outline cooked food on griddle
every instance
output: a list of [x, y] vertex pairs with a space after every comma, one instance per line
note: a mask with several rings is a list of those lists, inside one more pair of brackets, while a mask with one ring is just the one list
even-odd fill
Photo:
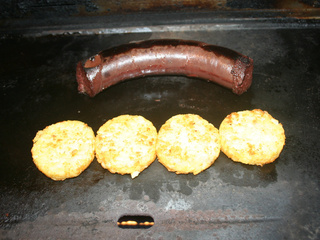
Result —
[[38, 169], [48, 177], [54, 180], [64, 180], [67, 178], [71, 178], [76, 177], [82, 173], [90, 164], [93, 160], [95, 155], [95, 151], [94, 147], [95, 137], [93, 130], [86, 124], [80, 121], [73, 120], [69, 120], [56, 123], [46, 127], [42, 130], [38, 131], [33, 141], [32, 154], [33, 160]]
[[102, 166], [104, 168], [108, 169], [111, 173], [130, 174], [132, 178], [136, 177], [154, 161], [156, 157], [156, 147], [157, 131], [153, 124], [148, 120], [141, 116], [135, 115], [121, 115], [108, 121], [99, 128], [96, 138], [96, 157], [98, 161]]
[[170, 118], [159, 130], [157, 144], [157, 155], [159, 162], [163, 164], [168, 170], [180, 174], [185, 174], [192, 173], [195, 175], [210, 167], [218, 157], [220, 153], [220, 138], [218, 130], [209, 122], [198, 115], [192, 114], [180, 114]]
[[195, 114], [181, 114], [173, 116], [162, 125], [158, 133], [152, 122], [139, 115], [122, 115], [109, 120], [99, 128], [96, 138], [91, 127], [81, 121], [73, 120], [64, 121], [53, 124], [38, 132], [33, 140], [34, 144], [31, 150], [34, 163], [40, 171], [53, 180], [63, 180], [80, 175], [90, 164], [95, 156], [103, 168], [108, 169], [111, 173], [130, 174], [132, 178], [136, 177], [154, 161], [157, 156], [160, 163], [170, 171], [180, 174], [192, 173], [195, 175], [210, 167], [218, 157], [221, 149], [226, 155], [234, 161], [252, 165], [263, 165], [272, 162], [279, 157], [285, 143], [285, 133], [282, 125], [267, 112], [258, 109], [230, 113], [221, 123], [219, 130], [206, 120]]
[[253, 68], [253, 60], [249, 57], [230, 49], [197, 41], [177, 39], [154, 39], [120, 45], [102, 51], [86, 60], [85, 63], [79, 62], [76, 69], [76, 75], [79, 92], [87, 94], [92, 97], [107, 88], [122, 81], [139, 77], [151, 75], [182, 75], [204, 79], [213, 82], [230, 89], [235, 93], [239, 95], [247, 91], [251, 85]]
[[271, 116], [268, 112], [259, 109], [250, 110], [230, 113], [221, 123], [219, 130], [221, 138], [221, 151], [234, 161], [252, 165], [258, 165], [262, 166], [273, 161], [278, 158], [285, 144], [285, 133], [282, 124]]

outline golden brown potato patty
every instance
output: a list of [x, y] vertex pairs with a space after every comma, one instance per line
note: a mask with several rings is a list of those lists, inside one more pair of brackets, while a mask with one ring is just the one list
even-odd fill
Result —
[[141, 172], [149, 166], [156, 158], [156, 148], [157, 130], [150, 121], [141, 116], [135, 115], [121, 115], [108, 121], [99, 128], [96, 138], [96, 156], [98, 161], [102, 166], [104, 168], [108, 169], [111, 173], [130, 174], [132, 178], [136, 177]]
[[249, 112], [249, 110], [231, 113], [222, 121], [219, 130], [221, 138], [221, 150], [230, 158], [234, 161], [246, 164], [263, 166], [265, 164], [270, 163], [279, 157], [285, 143], [285, 133], [282, 124], [271, 116], [268, 112], [259, 109], [255, 109]]
[[163, 124], [158, 133], [157, 150], [157, 155], [159, 162], [165, 166], [170, 171], [176, 172], [178, 174], [185, 174], [192, 173], [195, 175], [210, 167], [218, 157], [220, 152], [220, 137], [217, 129], [211, 124], [209, 122], [198, 115], [192, 114], [181, 114], [172, 117]]
[[56, 123], [46, 127], [45, 129], [38, 131], [33, 141], [32, 154], [33, 160], [38, 169], [48, 177], [54, 180], [64, 180], [67, 178], [72, 178], [81, 174], [90, 164], [94, 158], [94, 148], [95, 136], [93, 130], [86, 124], [82, 122], [73, 120], [69, 120]]

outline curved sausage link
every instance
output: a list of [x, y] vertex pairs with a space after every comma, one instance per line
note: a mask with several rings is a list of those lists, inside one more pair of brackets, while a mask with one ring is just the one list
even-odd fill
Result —
[[252, 59], [244, 55], [230, 49], [201, 42], [188, 40], [168, 39], [160, 39], [156, 40], [149, 40], [121, 45], [105, 50], [90, 58], [83, 64], [79, 61], [76, 72], [78, 87], [78, 91], [93, 97], [104, 89], [121, 81], [128, 79], [150, 75], [181, 75], [205, 79], [216, 83], [230, 89], [235, 93], [240, 95], [246, 91], [250, 86], [252, 81], [253, 63]]

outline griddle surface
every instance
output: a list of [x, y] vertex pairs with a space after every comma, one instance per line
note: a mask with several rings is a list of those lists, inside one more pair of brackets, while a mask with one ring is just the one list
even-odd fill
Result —
[[[316, 239], [320, 237], [319, 225], [320, 221], [319, 206], [320, 153], [319, 149], [320, 87], [320, 29], [257, 29], [219, 30], [207, 31], [203, 26], [200, 31], [178, 32], [111, 34], [101, 35], [67, 35], [32, 37], [5, 37], [0, 40], [1, 111], [0, 148], [0, 235], [7, 239], [42, 239], [46, 238], [73, 239], [122, 239], [135, 237], [143, 239], [213, 239]], [[287, 137], [285, 147], [279, 158], [273, 163], [262, 167], [245, 165], [233, 162], [222, 153], [211, 168], [198, 175], [178, 175], [168, 172], [157, 160], [135, 179], [111, 173], [101, 167], [95, 160], [79, 177], [61, 182], [52, 181], [38, 171], [32, 161], [31, 153], [32, 141], [37, 131], [55, 122], [74, 119], [84, 121], [96, 131], [107, 120], [122, 114], [140, 114], [153, 122], [157, 129], [171, 116], [181, 113], [197, 113], [217, 127], [230, 112], [256, 108], [266, 110], [283, 124]], [[197, 40], [230, 48], [249, 56], [254, 59], [253, 83], [249, 91], [239, 97], [230, 91], [213, 83], [202, 80], [177, 76], [156, 76], [129, 80], [108, 88], [93, 98], [78, 93], [75, 72], [76, 63], [106, 48], [120, 44], [152, 38], [177, 38]], [[123, 215], [151, 215], [155, 222], [154, 226], [148, 229], [119, 229], [116, 221]]]

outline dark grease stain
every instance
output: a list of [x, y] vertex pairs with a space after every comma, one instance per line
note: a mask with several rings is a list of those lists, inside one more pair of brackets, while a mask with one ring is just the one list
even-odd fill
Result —
[[141, 200], [145, 195], [149, 196], [149, 199], [155, 202], [159, 201], [160, 195], [164, 192], [177, 192], [182, 194], [186, 196], [192, 195], [193, 191], [193, 188], [198, 187], [202, 183], [206, 182], [210, 179], [210, 175], [209, 171], [204, 171], [198, 175], [188, 174], [176, 174], [172, 172], [169, 172], [156, 160], [150, 167], [140, 174], [137, 178], [133, 179], [130, 184], [126, 184], [123, 188], [123, 191], [129, 193], [129, 198], [133, 200]]
[[263, 167], [259, 166], [248, 165], [232, 161], [232, 160], [227, 158], [224, 154], [221, 154], [219, 161], [215, 164], [215, 168], [219, 174], [219, 179], [225, 182], [236, 186], [257, 187], [265, 187], [272, 183], [277, 181], [277, 175], [276, 166], [277, 160], [272, 163], [264, 165]]

